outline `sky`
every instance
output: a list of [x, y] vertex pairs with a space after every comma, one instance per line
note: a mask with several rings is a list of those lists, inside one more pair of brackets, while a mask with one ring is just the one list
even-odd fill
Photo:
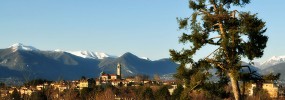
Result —
[[[169, 49], [181, 50], [184, 47], [189, 47], [178, 43], [178, 38], [183, 31], [179, 30], [176, 18], [182, 18], [190, 16], [192, 12], [188, 7], [188, 0], [0, 0], [0, 48], [6, 48], [15, 43], [21, 43], [25, 45], [33, 46], [41, 50], [53, 50], [58, 49], [70, 51], [75, 51], [82, 50], [98, 52], [104, 52], [108, 54], [120, 56], [126, 52], [130, 52], [141, 57], [147, 57], [153, 60], [170, 57], [169, 53]], [[278, 56], [285, 55], [285, 47], [283, 44], [285, 41], [284, 26], [285, 20], [284, 7], [285, 1], [283, 0], [277, 0], [273, 3], [268, 0], [253, 0], [252, 3], [239, 10], [250, 11], [253, 13], [258, 13], [258, 17], [266, 21], [266, 26], [268, 29], [265, 35], [270, 36], [263, 57], [254, 61], [263, 61], [273, 56]], [[211, 50], [215, 49], [213, 46], [208, 48], [202, 49], [193, 57], [196, 59], [207, 56]]]

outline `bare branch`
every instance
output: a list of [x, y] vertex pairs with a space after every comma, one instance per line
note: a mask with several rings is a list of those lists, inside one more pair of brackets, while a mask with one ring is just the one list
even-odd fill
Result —
[[209, 39], [210, 40], [218, 38], [221, 38], [221, 35], [217, 36], [216, 36]]

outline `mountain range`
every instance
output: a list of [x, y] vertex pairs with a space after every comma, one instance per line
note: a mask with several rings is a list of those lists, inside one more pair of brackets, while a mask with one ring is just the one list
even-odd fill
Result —
[[267, 60], [263, 62], [255, 62], [255, 66], [257, 66], [261, 69], [265, 69], [272, 66], [282, 63], [285, 63], [285, 56], [274, 56], [272, 57]]
[[[91, 77], [98, 77], [100, 72], [112, 73], [111, 74], [116, 72], [116, 66], [119, 62], [122, 66], [122, 72], [125, 77], [133, 75], [142, 74], [149, 75], [150, 77], [155, 74], [164, 75], [168, 76], [176, 72], [177, 64], [173, 62], [168, 58], [157, 60], [151, 60], [146, 57], [139, 57], [129, 52], [126, 53], [120, 56], [115, 56], [104, 53], [95, 52], [87, 51], [74, 51], [52, 50], [49, 51], [41, 50], [31, 46], [27, 46], [20, 43], [16, 43], [7, 48], [0, 49], [0, 80], [7, 78], [16, 78], [24, 80], [28, 80], [37, 78], [41, 78], [51, 80], [71, 80], [78, 79], [82, 76]], [[263, 62], [255, 62], [253, 65], [260, 69], [261, 73], [265, 74], [270, 73], [281, 73], [280, 80], [285, 80], [285, 56], [274, 56], [269, 59]]]
[[173, 62], [168, 58], [157, 60], [152, 61], [147, 58], [143, 57], [139, 57], [129, 52], [126, 53], [121, 56], [115, 56], [109, 55], [105, 53], [92, 52], [88, 51], [68, 51], [58, 50], [48, 51], [40, 50], [36, 48], [31, 46], [27, 46], [20, 43], [16, 43], [9, 47], [10, 48], [0, 49], [0, 79], [13, 77], [25, 80], [40, 78], [51, 80], [69, 80], [80, 79], [81, 76], [92, 77], [98, 77], [99, 73], [103, 71], [107, 73], [116, 73], [116, 66], [119, 62], [122, 66], [122, 73], [123, 77], [140, 74], [143, 74], [151, 76], [155, 74], [159, 74], [160, 75], [172, 73], [176, 71], [177, 64]]
[[281, 73], [280, 78], [280, 80], [285, 80], [285, 56], [274, 56], [272, 57], [267, 60], [263, 62], [255, 62], [255, 64], [253, 64], [261, 70], [261, 73], [265, 74], [272, 73], [276, 74], [277, 73]]

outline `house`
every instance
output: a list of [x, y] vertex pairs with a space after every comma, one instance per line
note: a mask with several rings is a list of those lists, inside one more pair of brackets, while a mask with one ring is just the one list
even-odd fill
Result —
[[280, 95], [278, 95], [279, 88], [276, 83], [270, 82], [272, 83], [263, 83], [263, 84], [262, 88], [268, 91], [268, 95], [269, 94], [271, 98], [276, 98]]
[[66, 83], [67, 82], [61, 81], [59, 82], [51, 83], [51, 86], [55, 88], [53, 89], [58, 89], [60, 93], [61, 92], [62, 92], [66, 89], [68, 89]]
[[39, 90], [43, 90], [43, 89], [48, 87], [49, 85], [49, 84], [45, 82], [44, 84], [40, 84], [36, 86], [36, 89]]
[[11, 87], [8, 92], [10, 94], [12, 94], [15, 88], [19, 93], [19, 90], [15, 87]]
[[101, 74], [100, 79], [104, 81], [108, 81], [110, 78], [109, 74], [103, 74], [105, 73]]
[[271, 82], [264, 82], [266, 83], [262, 83], [261, 86], [257, 86], [257, 84], [251, 84], [251, 86], [250, 90], [249, 95], [253, 95], [254, 91], [254, 88], [259, 87], [261, 88], [262, 86], [262, 89], [266, 90], [271, 98], [278, 98], [279, 94], [278, 91], [279, 93], [279, 86], [278, 88], [277, 83]]
[[74, 89], [78, 88], [79, 81], [74, 81], [74, 80], [68, 83], [68, 88], [70, 89]]
[[8, 96], [9, 91], [5, 89], [0, 89], [0, 98], [2, 98]]
[[110, 80], [114, 80], [119, 79], [118, 77], [119, 75], [114, 74], [110, 74]]
[[84, 88], [88, 88], [89, 86], [88, 80], [86, 79], [82, 79], [81, 81], [80, 79], [78, 86], [79, 90], [82, 90]]
[[81, 90], [84, 88], [90, 88], [92, 84], [93, 82], [94, 84], [94, 80], [92, 79], [81, 79], [77, 85], [78, 89]]
[[118, 86], [123, 85], [123, 84], [122, 80], [118, 79], [114, 80], [112, 80], [111, 83], [113, 86]]
[[134, 80], [136, 79], [133, 78], [126, 78], [125, 80], [128, 82], [136, 82]]
[[32, 89], [25, 87], [21, 87], [19, 91], [20, 91], [21, 95], [25, 95], [23, 94], [27, 95], [31, 96], [31, 95], [33, 91]]

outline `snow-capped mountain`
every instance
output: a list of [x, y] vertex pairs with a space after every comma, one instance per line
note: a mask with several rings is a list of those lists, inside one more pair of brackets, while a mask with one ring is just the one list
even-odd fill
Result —
[[[53, 50], [55, 52], [66, 52], [76, 56], [88, 59], [97, 59], [112, 58], [118, 58], [118, 56], [111, 55], [101, 52], [84, 51], [66, 51], [59, 49]], [[18, 50], [34, 51], [40, 51], [40, 50], [32, 46], [27, 46], [21, 43], [16, 43], [12, 45], [8, 48], [11, 48], [13, 51], [14, 52]], [[139, 57], [142, 59], [149, 60], [149, 61], [151, 60], [147, 57]]]
[[[112, 56], [105, 53], [96, 52], [88, 51], [66, 51], [58, 49], [54, 50], [56, 52], [66, 52], [71, 54], [77, 56], [84, 58], [93, 59], [103, 59], [109, 57], [116, 58], [116, 56]], [[40, 50], [32, 46], [27, 46], [21, 43], [16, 43], [12, 45], [8, 48], [11, 48], [13, 51], [14, 52], [18, 50], [33, 51], [40, 51]]]
[[281, 63], [285, 63], [285, 56], [274, 56], [269, 59], [261, 63], [260, 62], [259, 68], [262, 69], [268, 68], [268, 67], [276, 65]]
[[81, 58], [95, 59], [102, 59], [110, 57], [114, 58], [116, 56], [111, 56], [105, 53], [94, 52], [88, 51], [65, 51], [72, 54], [76, 56], [83, 57]]
[[104, 53], [95, 52], [96, 55], [98, 59], [99, 59], [110, 58], [108, 57], [113, 58], [117, 58], [117, 56], [115, 56]]
[[285, 78], [285, 56], [274, 56], [269, 59], [261, 63], [261, 67], [260, 65], [259, 68], [262, 69], [262, 73], [267, 74], [271, 73], [275, 74], [279, 73], [281, 74], [280, 76], [280, 80], [283, 80], [284, 82]]
[[149, 61], [151, 60], [147, 57], [139, 57], [142, 59], [149, 60]]
[[[155, 74], [161, 75], [175, 72], [178, 65], [169, 59], [163, 59], [152, 61], [143, 59], [129, 52], [126, 53], [119, 57], [114, 58], [114, 57], [104, 53], [99, 53], [86, 51], [68, 52], [61, 50], [40, 50], [35, 48], [31, 46], [26, 46], [22, 44], [18, 43], [4, 49], [0, 49], [0, 78], [17, 77], [15, 78], [23, 79], [27, 77], [30, 79], [37, 78], [41, 78], [51, 80], [57, 80], [59, 77], [66, 80], [72, 80], [80, 78], [81, 76], [92, 77], [98, 77], [99, 73], [103, 71], [107, 73], [116, 73], [116, 67], [119, 62], [122, 66], [122, 75], [127, 76], [142, 74], [152, 76]], [[91, 58], [93, 59], [86, 59]]]
[[18, 50], [22, 50], [31, 51], [38, 51], [40, 50], [36, 48], [31, 46], [27, 46], [20, 43], [16, 43], [12, 45], [8, 48], [11, 48], [13, 51], [14, 52]]

